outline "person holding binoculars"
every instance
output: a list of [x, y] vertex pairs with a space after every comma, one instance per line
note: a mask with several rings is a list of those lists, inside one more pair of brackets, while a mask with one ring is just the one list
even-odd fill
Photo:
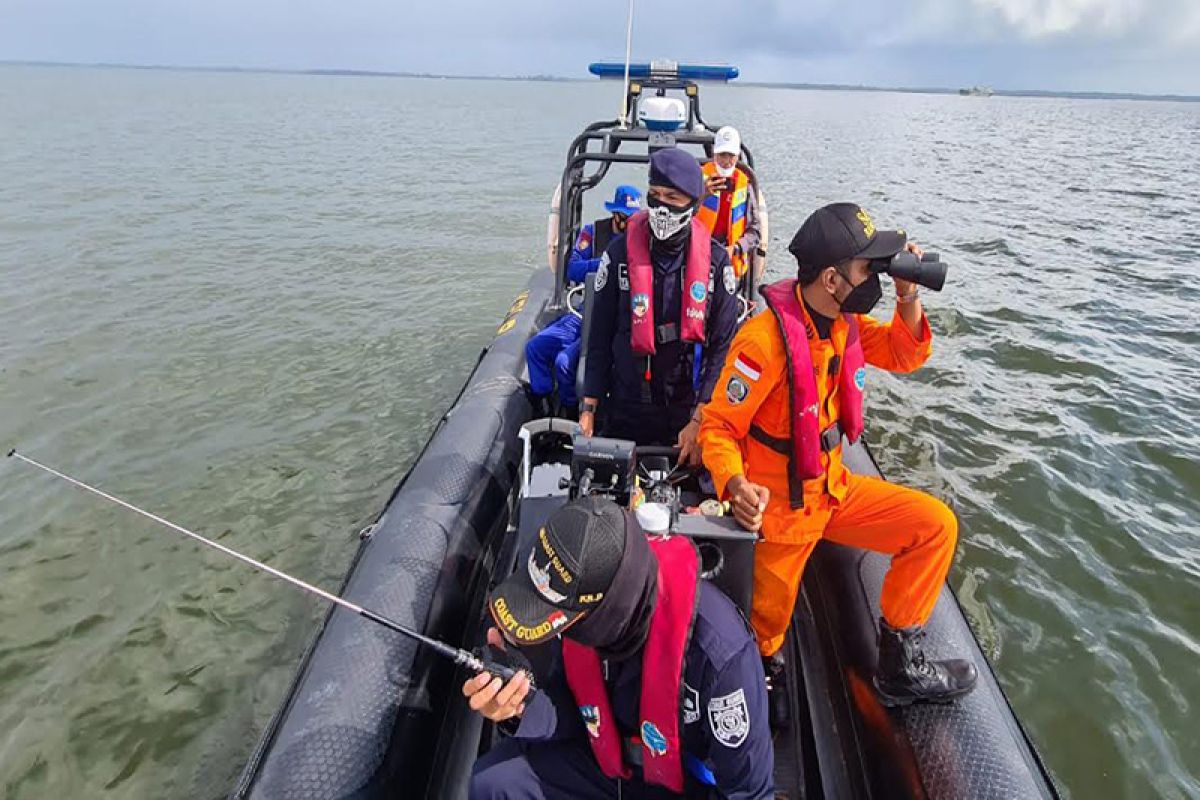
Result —
[[[840, 459], [843, 437], [854, 443], [864, 428], [862, 399], [867, 364], [893, 372], [914, 372], [931, 353], [931, 331], [919, 297], [919, 284], [940, 291], [947, 267], [934, 255], [925, 253], [900, 230], [877, 230], [871, 217], [856, 204], [840, 203], [820, 208], [805, 221], [788, 247], [799, 263], [797, 277], [761, 289], [770, 311], [749, 320], [734, 338], [711, 400], [704, 408], [699, 435], [703, 459], [722, 499], [728, 499], [739, 523], [763, 536], [756, 549], [752, 619], [771, 690], [771, 716], [777, 725], [786, 724], [787, 699], [781, 696], [782, 647], [806, 561], [820, 538], [892, 555], [882, 591], [878, 666], [873, 684], [886, 705], [905, 705], [919, 701], [948, 701], [972, 691], [978, 676], [970, 660], [927, 660], [922, 647], [922, 630], [933, 609], [951, 562], [957, 539], [957, 520], [947, 505], [925, 493], [848, 471]], [[890, 274], [896, 289], [896, 312], [888, 324], [866, 316], [881, 299], [880, 273]]]

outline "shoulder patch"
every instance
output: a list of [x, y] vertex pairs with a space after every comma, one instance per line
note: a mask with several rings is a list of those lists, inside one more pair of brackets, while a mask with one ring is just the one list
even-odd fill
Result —
[[594, 285], [596, 291], [601, 291], [607, 285], [609, 266], [610, 260], [606, 251], [602, 256], [595, 274], [595, 281]]
[[700, 720], [700, 699], [698, 691], [684, 682], [683, 717], [684, 724], [692, 724]]
[[746, 382], [738, 375], [734, 374], [728, 379], [726, 387], [726, 398], [730, 405], [739, 405], [745, 400], [749, 393], [750, 389]]
[[732, 264], [725, 266], [723, 272], [723, 284], [726, 291], [729, 295], [733, 295], [737, 293], [738, 283], [737, 278]]
[[743, 688], [739, 688], [732, 693], [711, 699], [707, 708], [710, 727], [715, 738], [726, 747], [737, 748], [746, 740], [750, 727], [748, 708]]

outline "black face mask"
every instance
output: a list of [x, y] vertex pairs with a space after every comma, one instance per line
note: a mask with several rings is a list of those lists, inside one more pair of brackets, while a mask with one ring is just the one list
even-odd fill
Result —
[[[868, 278], [853, 288], [840, 302], [841, 312], [855, 314], [868, 314], [880, 300], [882, 296], [882, 289], [878, 273], [872, 272]], [[845, 282], [849, 283], [848, 278], [838, 272]]]
[[[670, 204], [650, 195], [647, 199], [647, 206], [650, 211], [651, 245], [652, 249], [678, 250], [687, 240], [690, 232], [690, 221], [694, 213], [695, 205], [679, 207]], [[665, 215], [661, 221], [655, 219], [660, 212], [655, 212], [654, 209], [665, 209], [669, 214], [669, 220]], [[667, 235], [660, 237], [663, 228], [673, 231]]]
[[581, 644], [594, 648], [602, 659], [620, 661], [638, 653], [645, 644], [657, 598], [658, 580], [657, 561], [648, 553], [643, 553], [638, 557], [624, 561], [600, 604], [571, 627], [565, 635]]

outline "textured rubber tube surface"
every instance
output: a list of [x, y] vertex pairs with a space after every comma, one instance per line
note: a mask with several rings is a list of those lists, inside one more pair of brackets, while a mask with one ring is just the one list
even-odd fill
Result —
[[[814, 625], [823, 633], [822, 652], [807, 657], [821, 658], [828, 667], [825, 685], [815, 687], [816, 694], [831, 698], [849, 725], [831, 725], [832, 730], [814, 732], [818, 736], [833, 734], [840, 739], [831, 749], [843, 763], [831, 773], [849, 775], [853, 793], [879, 797], [980, 798], [1056, 798], [1056, 789], [1011, 709], [950, 587], [944, 586], [927, 628], [926, 651], [931, 658], [967, 658], [973, 660], [980, 675], [973, 693], [950, 704], [919, 704], [891, 710], [882, 706], [871, 685], [876, 662], [879, 599], [888, 564], [887, 556], [822, 542], [810, 562], [803, 589], [813, 619], [796, 618], [798, 626]], [[866, 448], [855, 445], [843, 454], [848, 466], [857, 474], [880, 475]], [[826, 785], [825, 796], [838, 796], [837, 786]]]
[[[346, 599], [457, 646], [472, 610], [464, 607], [483, 538], [504, 512], [518, 457], [516, 430], [529, 416], [529, 405], [519, 381], [524, 362], [523, 349], [553, 284], [545, 270], [533, 275], [528, 288], [513, 305], [454, 406], [448, 412], [386, 508], [371, 538], [362, 546], [342, 593]], [[445, 683], [454, 670], [411, 640], [338, 608], [329, 614], [294, 683], [285, 704], [234, 791], [235, 798], [307, 800], [394, 795], [397, 784], [411, 787], [430, 766], [433, 743], [396, 742], [399, 722], [413, 716], [432, 733], [452, 694]]]

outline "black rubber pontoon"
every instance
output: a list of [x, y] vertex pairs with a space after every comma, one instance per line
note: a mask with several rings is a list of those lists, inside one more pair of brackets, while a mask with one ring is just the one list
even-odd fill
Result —
[[[793, 668], [788, 677], [795, 699], [795, 733], [776, 740], [778, 790], [787, 797], [836, 798], [873, 797], [994, 798], [1056, 797], [1054, 785], [1012, 711], [950, 588], [944, 588], [928, 630], [930, 654], [972, 657], [981, 676], [973, 694], [951, 705], [889, 710], [879, 705], [871, 688], [879, 591], [887, 560], [874, 555], [822, 543], [808, 566], [788, 643]], [[522, 449], [517, 430], [530, 419], [531, 407], [523, 387], [525, 341], [566, 308], [563, 281], [540, 269], [514, 303], [465, 386], [356, 553], [342, 593], [346, 598], [456, 646], [471, 648], [483, 642], [486, 590], [513, 567], [520, 530], [515, 526]], [[408, 640], [336, 608], [326, 615], [284, 701], [231, 793], [238, 800], [323, 800], [327, 798], [464, 798], [472, 762], [494, 735], [466, 706], [459, 689], [466, 676]], [[623, 145], [662, 146], [665, 140], [638, 127], [617, 131], [614, 123], [594, 123], [572, 144], [563, 178], [559, 242], [572, 242], [581, 224], [583, 192], [598, 185], [612, 162], [646, 163], [648, 153], [619, 153]], [[845, 449], [846, 464], [863, 475], [879, 472], [862, 444]], [[711, 128], [680, 135], [679, 140], [711, 151]], [[702, 123], [694, 83], [663, 80], [663, 86], [693, 92], [690, 116]], [[536, 498], [547, 511], [562, 499]], [[599, 164], [596, 174], [583, 175], [587, 163]], [[565, 275], [566, 247], [556, 274]]]

